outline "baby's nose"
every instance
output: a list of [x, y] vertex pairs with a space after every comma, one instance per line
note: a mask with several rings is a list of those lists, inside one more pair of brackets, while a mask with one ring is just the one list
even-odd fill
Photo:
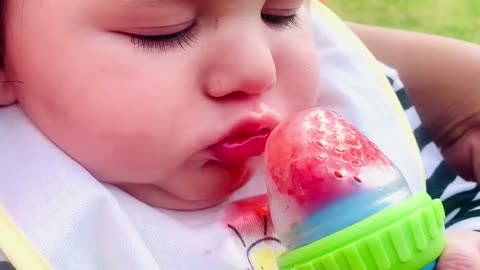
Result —
[[258, 95], [272, 88], [276, 81], [276, 69], [274, 60], [268, 42], [264, 36], [259, 33], [250, 35], [244, 35], [245, 38], [239, 37], [234, 37], [216, 42], [214, 51], [208, 61], [209, 63], [206, 74], [204, 90], [209, 96], [216, 98], [228, 97], [232, 94]]

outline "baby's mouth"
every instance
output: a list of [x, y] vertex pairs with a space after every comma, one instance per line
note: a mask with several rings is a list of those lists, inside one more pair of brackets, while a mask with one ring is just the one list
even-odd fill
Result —
[[217, 161], [228, 166], [238, 166], [243, 164], [251, 158], [263, 154], [265, 149], [266, 143], [271, 131], [269, 128], [262, 128], [252, 133], [240, 133], [233, 135], [218, 143], [210, 147], [211, 150], [216, 161]]

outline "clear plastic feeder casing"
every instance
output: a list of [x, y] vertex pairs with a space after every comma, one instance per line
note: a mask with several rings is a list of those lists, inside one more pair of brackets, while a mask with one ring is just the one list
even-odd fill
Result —
[[272, 219], [275, 229], [283, 243], [291, 250], [301, 247], [331, 235], [410, 197], [411, 192], [406, 181], [398, 169], [376, 147], [349, 124], [337, 115], [328, 111], [316, 110], [299, 115], [278, 127], [272, 134], [267, 145], [267, 188]]

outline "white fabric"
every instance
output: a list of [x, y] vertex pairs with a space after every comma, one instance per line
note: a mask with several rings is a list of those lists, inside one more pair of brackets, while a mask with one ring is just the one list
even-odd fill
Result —
[[[202, 211], [178, 212], [151, 208], [115, 187], [101, 184], [86, 171], [38, 132], [17, 106], [0, 109], [0, 203], [50, 264], [56, 269], [140, 269], [145, 270], [233, 269], [273, 269], [273, 258], [283, 249], [274, 239], [272, 232], [258, 233], [264, 236], [273, 236], [270, 240], [266, 239], [263, 245], [254, 245], [254, 238], [245, 237], [244, 243], [222, 223], [224, 205]], [[323, 95], [318, 105], [335, 109], [360, 128], [394, 161], [409, 180], [410, 186], [416, 191], [425, 190], [421, 179], [421, 168], [414, 161], [415, 152], [408, 140], [409, 135], [398, 120], [398, 115], [392, 111], [393, 104], [361, 47], [352, 46], [350, 39], [321, 18], [315, 17], [314, 28], [320, 63]], [[264, 192], [262, 171], [242, 190], [232, 198], [237, 199]], [[257, 248], [256, 252], [248, 252], [249, 247]], [[245, 230], [256, 230], [255, 224]]]

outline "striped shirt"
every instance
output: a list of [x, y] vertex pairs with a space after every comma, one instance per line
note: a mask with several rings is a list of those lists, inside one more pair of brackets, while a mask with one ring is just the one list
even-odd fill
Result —
[[410, 101], [406, 90], [395, 71], [391, 70], [387, 68], [385, 72], [390, 83], [398, 98], [409, 121], [423, 160], [427, 179], [427, 191], [432, 198], [440, 198], [443, 202], [446, 214], [446, 218], [445, 223], [448, 230], [480, 230], [480, 186], [473, 182], [466, 181], [456, 174], [453, 170], [449, 168], [437, 146], [428, 135], [422, 124], [414, 106]]

